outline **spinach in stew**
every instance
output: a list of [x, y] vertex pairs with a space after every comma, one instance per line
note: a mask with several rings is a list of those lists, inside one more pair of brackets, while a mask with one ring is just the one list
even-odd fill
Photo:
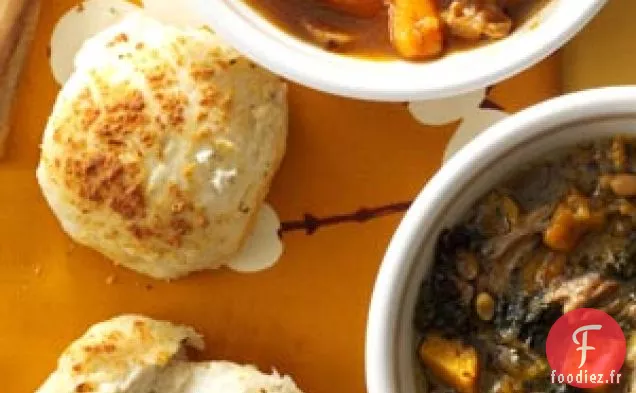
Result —
[[551, 383], [545, 348], [546, 338], [552, 324], [565, 312], [585, 307], [603, 310], [615, 318], [622, 327], [628, 341], [627, 357], [622, 372], [621, 386], [605, 386], [603, 392], [636, 392], [636, 379], [632, 375], [636, 367], [636, 224], [636, 140], [621, 136], [615, 136], [556, 152], [547, 159], [523, 169], [481, 198], [457, 225], [443, 232], [439, 238], [432, 273], [422, 284], [414, 324], [422, 339], [417, 350], [428, 379], [430, 393], [466, 393], [577, 392], [576, 388]]

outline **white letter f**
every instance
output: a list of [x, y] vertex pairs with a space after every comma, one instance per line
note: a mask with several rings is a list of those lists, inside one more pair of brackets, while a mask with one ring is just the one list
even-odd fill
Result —
[[[582, 351], [581, 362], [578, 368], [582, 368], [586, 361], [586, 354], [588, 350], [595, 350], [595, 348], [587, 345], [588, 331], [593, 330], [601, 330], [602, 325], [587, 325], [581, 327], [574, 331], [573, 336], [572, 334], [572, 339], [574, 343], [581, 346], [577, 348], [577, 351]], [[579, 332], [583, 332], [582, 339], [582, 344], [578, 341], [577, 336]]]

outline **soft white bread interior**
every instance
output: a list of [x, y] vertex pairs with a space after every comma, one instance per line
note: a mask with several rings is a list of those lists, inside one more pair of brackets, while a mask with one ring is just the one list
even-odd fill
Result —
[[238, 365], [227, 361], [197, 362], [188, 361], [186, 348], [203, 349], [202, 339], [192, 328], [154, 320], [139, 315], [125, 315], [94, 325], [84, 335], [69, 346], [59, 359], [57, 368], [36, 393], [79, 393], [84, 392], [109, 393], [301, 393], [291, 378], [277, 373], [265, 374], [251, 366]]
[[28, 52], [28, 48], [36, 29], [41, 0], [1, 0], [0, 5], [0, 158], [3, 154], [5, 149], [5, 143], [11, 127], [10, 122], [11, 107], [24, 61]]
[[46, 198], [65, 231], [78, 242], [98, 250], [116, 263], [157, 278], [172, 279], [199, 270], [219, 267], [238, 251], [248, 234], [284, 153], [287, 130], [286, 84], [277, 77], [251, 63], [207, 29], [181, 29], [165, 25], [139, 14], [134, 14], [86, 42], [76, 58], [76, 69], [60, 93], [43, 136], [41, 158], [37, 177]]
[[271, 374], [264, 374], [252, 366], [246, 366], [224, 361], [204, 362], [197, 363], [176, 361], [160, 375], [154, 388], [155, 393], [207, 393], [211, 392], [226, 393], [300, 393], [299, 389], [289, 376], [282, 376], [275, 372]]

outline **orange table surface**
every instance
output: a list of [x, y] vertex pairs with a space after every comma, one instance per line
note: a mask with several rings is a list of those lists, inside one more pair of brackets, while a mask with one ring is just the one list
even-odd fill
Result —
[[[47, 48], [54, 24], [74, 2], [69, 0], [44, 0], [38, 31], [21, 82], [13, 115], [13, 131], [8, 143], [8, 155], [0, 163], [0, 371], [3, 393], [32, 392], [54, 368], [59, 353], [91, 324], [121, 313], [138, 313], [191, 325], [204, 335], [207, 347], [201, 358], [254, 363], [265, 371], [274, 367], [293, 376], [303, 391], [315, 393], [364, 393], [364, 338], [367, 310], [375, 275], [391, 236], [403, 214], [405, 203], [410, 202], [441, 164], [443, 150], [459, 122], [437, 127], [421, 125], [411, 116], [405, 104], [368, 103], [330, 96], [291, 84], [290, 92], [290, 130], [287, 154], [268, 198], [284, 222], [303, 221], [305, 213], [320, 218], [339, 216], [334, 224], [319, 227], [312, 235], [302, 228], [283, 233], [284, 255], [275, 268], [256, 274], [238, 274], [225, 269], [202, 273], [170, 283], [155, 281], [115, 266], [95, 252], [74, 244], [62, 231], [40, 193], [34, 173], [39, 154], [39, 141], [58, 89], [52, 77], [47, 58]], [[560, 92], [559, 59], [556, 55], [531, 70], [493, 88], [488, 97], [511, 113]], [[387, 213], [360, 223], [355, 220], [355, 212], [364, 207]]]

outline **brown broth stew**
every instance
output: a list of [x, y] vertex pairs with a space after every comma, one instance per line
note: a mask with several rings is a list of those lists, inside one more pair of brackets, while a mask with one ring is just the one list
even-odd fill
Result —
[[569, 393], [580, 391], [569, 386], [550, 384], [545, 344], [549, 328], [564, 313], [578, 308], [589, 307], [605, 311], [619, 322], [628, 341], [627, 358], [623, 367], [621, 385], [607, 385], [602, 392], [636, 392], [636, 140], [618, 136], [558, 151], [541, 161], [522, 169], [481, 198], [456, 226], [445, 231], [440, 236], [431, 275], [423, 282], [415, 315], [415, 327], [421, 338], [417, 351], [429, 380], [430, 393], [519, 393], [524, 392]]
[[[379, 59], [393, 59], [400, 56], [411, 59], [435, 57], [441, 53], [430, 53], [422, 55], [415, 53], [403, 53], [391, 39], [392, 23], [400, 13], [395, 11], [395, 5], [386, 7], [382, 0], [244, 0], [251, 6], [284, 31], [332, 51], [360, 57]], [[496, 39], [505, 37], [539, 9], [548, 0], [394, 0], [393, 4], [420, 1], [436, 1], [441, 25], [443, 43], [442, 52], [462, 50]], [[487, 22], [475, 22], [479, 18]]]

